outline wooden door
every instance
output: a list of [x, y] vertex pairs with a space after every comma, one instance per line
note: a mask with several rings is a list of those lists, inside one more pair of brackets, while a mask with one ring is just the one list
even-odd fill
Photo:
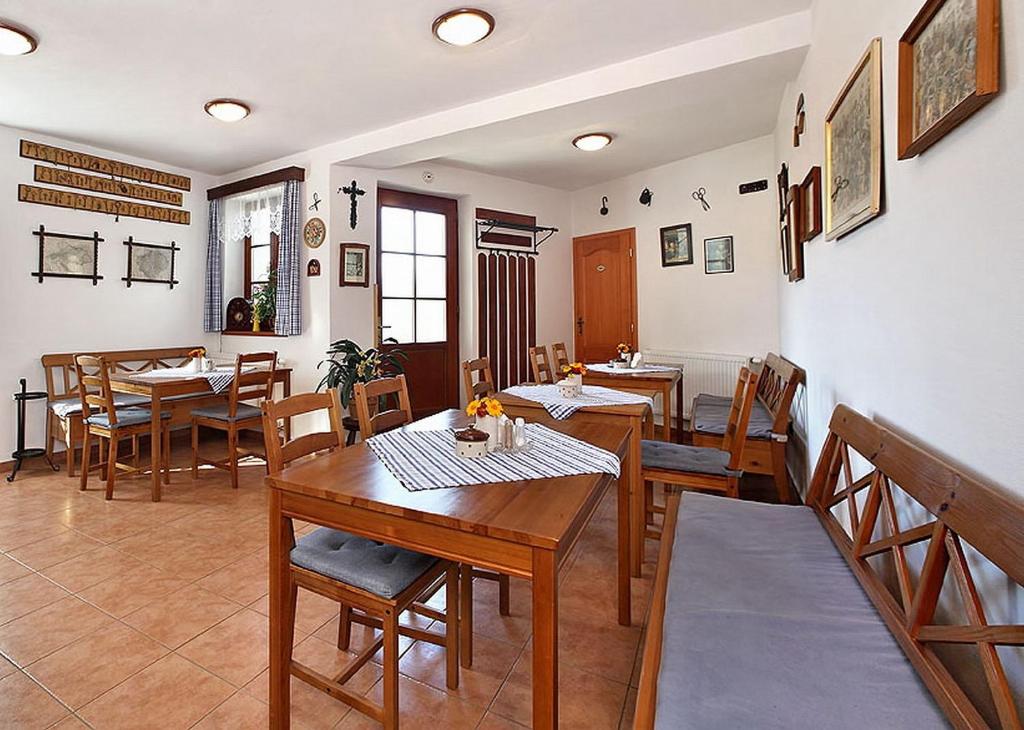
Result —
[[574, 357], [579, 361], [590, 363], [606, 361], [616, 356], [616, 346], [623, 341], [637, 348], [637, 310], [635, 254], [635, 228], [574, 238], [573, 247], [575, 307], [574, 314]]
[[405, 369], [414, 417], [419, 418], [459, 405], [458, 211], [456, 200], [381, 188], [378, 192], [377, 296], [378, 341], [392, 336], [409, 356]]

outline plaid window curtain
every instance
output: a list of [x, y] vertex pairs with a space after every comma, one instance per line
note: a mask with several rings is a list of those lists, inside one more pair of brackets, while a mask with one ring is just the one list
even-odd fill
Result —
[[221, 233], [221, 219], [222, 201], [218, 199], [209, 202], [209, 222], [204, 307], [204, 332], [222, 332], [225, 314], [223, 299], [223, 241]]
[[299, 246], [301, 211], [301, 182], [293, 180], [285, 181], [281, 212], [281, 223], [279, 236], [276, 305], [275, 333], [282, 335], [300, 335], [302, 330], [300, 256]]

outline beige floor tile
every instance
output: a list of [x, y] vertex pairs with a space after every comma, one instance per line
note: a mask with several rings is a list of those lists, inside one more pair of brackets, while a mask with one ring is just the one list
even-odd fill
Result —
[[0, 678], [2, 678], [18, 670], [17, 667], [11, 662], [3, 656], [0, 656]]
[[269, 724], [269, 706], [244, 692], [237, 692], [207, 715], [197, 724], [193, 727], [197, 730], [236, 730], [266, 728]]
[[9, 552], [10, 556], [37, 571], [92, 551], [102, 546], [99, 542], [74, 531], [68, 531], [59, 535], [36, 542], [27, 545]]
[[122, 576], [145, 566], [145, 564], [121, 552], [108, 547], [101, 547], [97, 549], [41, 570], [42, 574], [68, 590], [76, 593], [113, 577]]
[[269, 654], [268, 643], [269, 632], [266, 617], [246, 609], [238, 612], [193, 639], [179, 648], [177, 652], [237, 687], [243, 687], [267, 667]]
[[528, 727], [512, 721], [490, 712], [487, 712], [476, 730], [523, 730]]
[[0, 626], [0, 651], [23, 667], [115, 621], [110, 616], [73, 596], [69, 596], [8, 623]]
[[418, 641], [401, 657], [400, 671], [412, 678], [484, 708], [490, 704], [510, 672], [521, 651], [517, 646], [482, 636], [475, 636], [473, 648], [473, 665], [471, 669], [460, 668], [460, 680], [458, 689], [448, 689], [446, 682], [446, 653], [443, 647]]
[[[292, 727], [298, 730], [324, 730], [335, 727], [341, 718], [347, 718], [351, 711], [348, 706], [292, 676], [290, 686], [291, 710], [290, 715]], [[269, 702], [269, 670], [266, 670], [244, 688], [244, 691], [264, 703]]]
[[[399, 687], [400, 724], [404, 730], [435, 730], [440, 727], [449, 730], [469, 730], [478, 726], [485, 712], [484, 708], [463, 701], [400, 674]], [[382, 726], [359, 712], [352, 711], [337, 727], [346, 730], [353, 730]], [[380, 703], [383, 698], [383, 681], [378, 681], [367, 695], [373, 702]]]
[[[335, 601], [299, 588], [296, 611], [296, 629], [307, 634], [315, 633], [333, 619], [337, 618], [340, 609], [339, 604]], [[265, 595], [251, 604], [250, 608], [264, 615], [269, 615], [269, 597]]]
[[634, 720], [637, 697], [637, 689], [631, 687], [627, 693], [625, 704], [623, 710], [622, 718], [619, 726], [620, 730], [632, 730]]
[[61, 522], [60, 514], [56, 512], [32, 517], [12, 517], [12, 521], [8, 524], [0, 526], [0, 550], [7, 552], [32, 543], [65, 533], [69, 531]]
[[49, 727], [65, 716], [69, 715], [69, 711], [22, 672], [15, 672], [0, 680], [0, 722], [4, 727], [21, 730], [32, 730]]
[[0, 585], [25, 576], [33, 572], [28, 568], [3, 554], [0, 554]]
[[113, 730], [184, 730], [192, 726], [231, 695], [233, 691], [230, 685], [177, 655], [169, 654], [82, 708], [79, 713], [91, 726]]
[[52, 730], [90, 730], [89, 726], [75, 716], [73, 715], [69, 715], [55, 725], [51, 726]]
[[69, 595], [67, 591], [38, 574], [31, 574], [4, 584], [0, 590], [0, 625], [57, 601]]
[[244, 605], [252, 603], [268, 593], [268, 563], [261, 555], [250, 555], [218, 570], [200, 580], [199, 585]]
[[127, 573], [109, 578], [79, 592], [80, 597], [117, 617], [122, 617], [185, 586], [188, 582], [145, 565]]
[[26, 671], [63, 702], [76, 710], [166, 654], [166, 648], [135, 630], [115, 622], [63, 648], [28, 666]]
[[[294, 659], [328, 676], [335, 676], [351, 663], [357, 654], [351, 652], [340, 650], [332, 643], [326, 642], [314, 636], [306, 639], [295, 646], [292, 653]], [[363, 665], [346, 684], [346, 688], [355, 693], [362, 694], [369, 690], [382, 674], [382, 670], [379, 664], [371, 661]]]
[[192, 584], [165, 596], [124, 617], [124, 622], [171, 648], [178, 647], [243, 608], [240, 605]]

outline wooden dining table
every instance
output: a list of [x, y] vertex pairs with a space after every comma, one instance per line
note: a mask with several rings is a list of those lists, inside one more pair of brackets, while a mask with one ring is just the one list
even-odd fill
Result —
[[[533, 660], [533, 728], [554, 730], [558, 723], [558, 573], [615, 478], [608, 474], [590, 474], [409, 492], [363, 442], [293, 464], [265, 480], [269, 488], [270, 570], [270, 709], [272, 729], [290, 727], [290, 620], [285, 619], [289, 585], [291, 520], [299, 519], [466, 564], [484, 568], [532, 581]], [[557, 430], [616, 454], [623, 464], [617, 483], [618, 545], [618, 587], [617, 594], [619, 623], [630, 625], [629, 518], [630, 429], [584, 419], [559, 422]], [[414, 431], [466, 427], [471, 421], [462, 411], [448, 410], [403, 427]]]
[[590, 369], [583, 375], [583, 383], [650, 395], [654, 397], [661, 396], [663, 409], [662, 424], [662, 440], [671, 442], [672, 398], [674, 392], [676, 411], [676, 442], [681, 443], [684, 429], [683, 386], [683, 372], [681, 368], [673, 367], [667, 370], [609, 372]]
[[[147, 375], [151, 371], [110, 373], [110, 387], [112, 391], [149, 397], [149, 403], [139, 406], [151, 409], [151, 461], [152, 501], [157, 502], [161, 500], [161, 480], [160, 476], [161, 452], [161, 419], [157, 414], [169, 407], [173, 408], [175, 401], [167, 399], [190, 395], [186, 406], [188, 410], [216, 405], [225, 401], [228, 396], [227, 391], [218, 393], [213, 390], [208, 380], [200, 374], [171, 377], [159, 375]], [[281, 383], [284, 397], [291, 395], [291, 368], [277, 368], [275, 372], [275, 383]], [[287, 438], [290, 434], [290, 419], [286, 419], [284, 426]], [[172, 424], [184, 422], [172, 417]]]
[[[630, 505], [629, 536], [631, 576], [641, 578], [647, 517], [642, 476], [641, 449], [641, 440], [653, 438], [654, 422], [652, 406], [646, 403], [589, 405], [575, 412], [566, 420], [583, 421], [629, 428], [630, 432], [630, 454], [628, 475], [629, 481]], [[556, 419], [548, 413], [543, 404], [502, 390], [496, 396], [509, 417], [522, 417], [529, 422], [538, 422], [556, 428], [567, 421]]]

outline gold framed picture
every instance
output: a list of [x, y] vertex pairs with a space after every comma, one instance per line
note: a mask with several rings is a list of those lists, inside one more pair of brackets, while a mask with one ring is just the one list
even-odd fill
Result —
[[991, 100], [999, 92], [999, 66], [1000, 52], [999, 29], [999, 0], [928, 0], [905, 32], [899, 43], [899, 76], [898, 159], [908, 159], [923, 152]]
[[826, 155], [825, 224], [826, 240], [833, 240], [847, 234], [882, 213], [882, 112], [881, 39], [875, 38], [859, 61], [828, 112], [825, 128]]

